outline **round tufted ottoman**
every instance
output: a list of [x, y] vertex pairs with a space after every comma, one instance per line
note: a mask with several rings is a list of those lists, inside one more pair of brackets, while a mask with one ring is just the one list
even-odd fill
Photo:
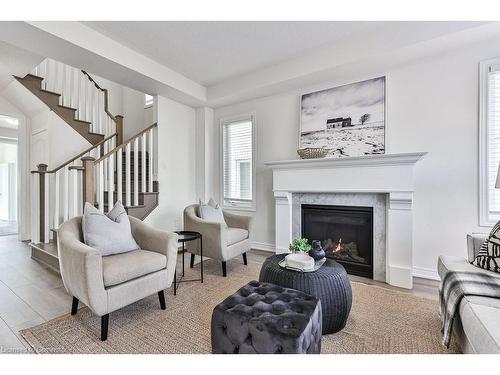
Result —
[[318, 299], [303, 292], [267, 283], [252, 281], [227, 298], [213, 309], [211, 325], [211, 331], [212, 353], [229, 354], [274, 354], [283, 353], [318, 354], [321, 350], [321, 304]]
[[267, 258], [262, 267], [260, 272], [259, 281], [263, 282], [267, 282], [303, 291], [320, 299], [322, 308], [322, 333], [326, 334], [338, 332], [345, 327], [350, 311], [352, 303], [352, 292], [350, 283], [346, 272], [343, 266], [331, 259], [327, 259], [323, 266], [315, 272], [303, 273], [285, 269], [277, 264], [288, 254], [279, 254]]

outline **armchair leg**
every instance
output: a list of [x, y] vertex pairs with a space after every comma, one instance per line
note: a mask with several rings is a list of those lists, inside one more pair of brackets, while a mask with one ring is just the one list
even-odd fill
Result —
[[108, 336], [108, 328], [109, 318], [109, 314], [107, 314], [101, 317], [101, 341], [106, 341]]
[[196, 254], [191, 254], [190, 263], [190, 268], [193, 268], [194, 267], [195, 255]]
[[162, 290], [158, 292], [158, 295], [161, 309], [164, 310], [166, 309], [166, 306], [164, 292], [163, 290]]
[[245, 253], [242, 254], [243, 258], [244, 264], [245, 265], [249, 264], [247, 262], [247, 254]]
[[226, 277], [227, 276], [226, 263], [224, 260], [222, 263], [222, 267], [223, 277]]
[[77, 312], [79, 301], [76, 297], [73, 297], [72, 302], [71, 315], [73, 315], [77, 314]]

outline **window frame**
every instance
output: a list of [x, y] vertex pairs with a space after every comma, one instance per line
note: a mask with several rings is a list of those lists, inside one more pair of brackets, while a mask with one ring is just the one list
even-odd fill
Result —
[[500, 57], [486, 60], [480, 61], [479, 66], [479, 226], [490, 227], [494, 225], [500, 218], [500, 214], [493, 216], [490, 214], [489, 207], [488, 172], [488, 148], [489, 144], [488, 139], [488, 75], [490, 67], [500, 65]]
[[[256, 194], [257, 196], [256, 186], [256, 117], [255, 113], [247, 113], [239, 115], [221, 118], [219, 124], [219, 139], [220, 147], [219, 170], [219, 192], [220, 204], [223, 209], [239, 211], [247, 211], [256, 212]], [[252, 176], [252, 197], [250, 206], [246, 205], [238, 204], [235, 202], [231, 205], [227, 205], [224, 198], [224, 130], [224, 126], [236, 122], [242, 122], [244, 121], [250, 121], [252, 130], [252, 156], [251, 160], [252, 166], [251, 170]]]

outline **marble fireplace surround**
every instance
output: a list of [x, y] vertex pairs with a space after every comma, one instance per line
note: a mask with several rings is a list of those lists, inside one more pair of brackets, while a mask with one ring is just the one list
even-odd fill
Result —
[[[358, 205], [362, 201], [374, 203], [374, 225], [378, 225], [374, 230], [374, 252], [374, 277], [395, 286], [412, 289], [413, 214], [414, 174], [414, 166], [427, 153], [405, 153], [331, 159], [312, 159], [269, 162], [264, 164], [273, 169], [273, 190], [275, 198], [276, 253], [288, 252], [288, 245], [295, 236], [300, 233], [295, 216], [300, 214], [300, 204], [316, 201], [345, 202], [341, 205]], [[385, 201], [385, 260], [381, 253], [384, 247], [380, 243], [384, 240], [380, 233], [382, 225], [376, 216], [382, 201]]]
[[356, 193], [292, 193], [292, 238], [300, 238], [302, 227], [301, 222], [302, 218], [301, 205], [308, 204], [346, 206], [350, 206], [373, 207], [373, 276], [374, 280], [386, 282], [386, 198], [385, 194]]

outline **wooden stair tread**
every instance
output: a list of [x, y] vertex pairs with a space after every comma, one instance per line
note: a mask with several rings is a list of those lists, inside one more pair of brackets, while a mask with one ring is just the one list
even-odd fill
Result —
[[30, 243], [30, 246], [42, 252], [55, 258], [58, 258], [57, 243], [51, 240], [49, 243]]
[[28, 77], [40, 80], [41, 81], [43, 81], [44, 78], [37, 76], [33, 74], [30, 73], [25, 76]]
[[48, 90], [41, 88], [42, 89], [38, 89], [42, 92], [58, 96], [61, 96], [61, 94]]

